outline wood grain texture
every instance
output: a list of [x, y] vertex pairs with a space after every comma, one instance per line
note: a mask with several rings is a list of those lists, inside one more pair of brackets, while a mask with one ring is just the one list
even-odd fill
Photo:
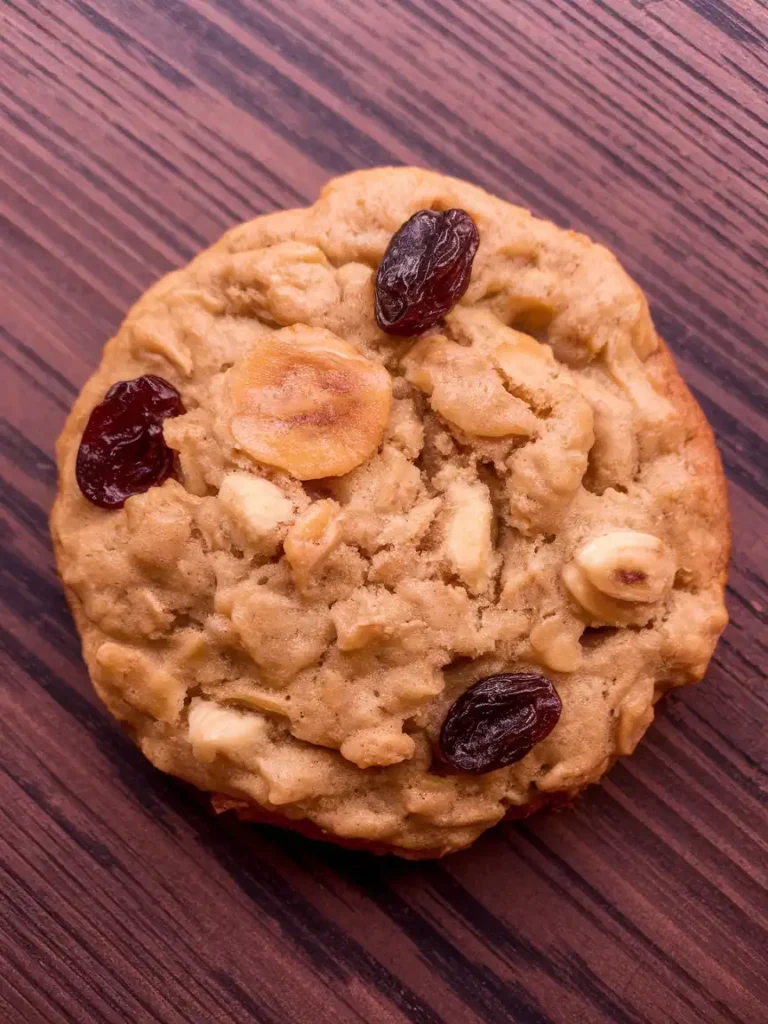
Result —
[[[768, 1019], [766, 863], [768, 477], [765, 458], [768, 360], [768, 4], [763, 0], [2, 0], [0, 177], [4, 243], [0, 282], [2, 387], [1, 647], [0, 1020], [17, 1024], [120, 1022], [369, 1022], [554, 1024], [656, 1022], [765, 1024]], [[128, 306], [146, 286], [243, 218], [312, 200], [328, 176], [361, 166], [407, 161], [457, 174], [607, 242], [646, 289], [657, 321], [716, 431], [732, 488], [735, 546], [729, 598], [732, 621], [705, 682], [669, 699], [641, 749], [573, 811], [496, 829], [472, 850], [441, 863], [411, 864], [369, 858], [210, 816], [194, 792], [152, 770], [110, 720], [91, 691], [52, 563], [46, 520], [55, 485], [52, 446], [69, 405]]]

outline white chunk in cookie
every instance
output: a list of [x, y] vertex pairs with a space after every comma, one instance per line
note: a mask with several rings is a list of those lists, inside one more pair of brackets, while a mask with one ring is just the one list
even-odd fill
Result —
[[267, 480], [246, 472], [234, 472], [226, 475], [221, 485], [218, 496], [220, 502], [250, 543], [261, 553], [272, 555], [276, 552], [289, 525], [295, 516], [294, 505], [277, 486]]

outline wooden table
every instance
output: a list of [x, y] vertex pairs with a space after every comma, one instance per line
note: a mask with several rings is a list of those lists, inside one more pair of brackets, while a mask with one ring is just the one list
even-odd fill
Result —
[[[2, 9], [3, 201], [7, 260], [2, 267], [2, 736], [2, 1022], [187, 1022], [493, 1024], [768, 1021], [766, 951], [766, 650], [768, 495], [765, 462], [768, 163], [768, 6], [764, 0], [3, 0]], [[410, 161], [464, 177], [609, 243], [650, 294], [655, 319], [716, 430], [731, 484], [735, 547], [729, 597], [732, 620], [705, 682], [670, 699], [641, 749], [573, 811], [499, 828], [469, 852], [434, 865], [370, 859], [272, 831], [213, 820], [192, 791], [152, 770], [102, 710], [90, 688], [52, 562], [46, 518], [55, 486], [53, 443], [69, 405], [130, 303], [148, 284], [243, 218], [311, 200], [327, 177], [356, 167]]]

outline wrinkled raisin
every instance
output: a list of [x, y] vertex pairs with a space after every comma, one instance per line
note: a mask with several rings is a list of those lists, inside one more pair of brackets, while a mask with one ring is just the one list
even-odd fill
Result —
[[107, 509], [119, 509], [129, 496], [142, 493], [166, 480], [173, 471], [173, 451], [165, 444], [162, 427], [164, 419], [184, 413], [179, 391], [159, 376], [146, 375], [132, 380], [116, 382], [107, 392], [102, 402], [93, 409], [83, 434], [76, 460], [76, 478], [83, 495], [95, 505]]
[[473, 262], [479, 243], [478, 229], [469, 214], [459, 208], [442, 212], [422, 209], [404, 223], [392, 238], [377, 271], [375, 294], [375, 310], [377, 322], [382, 330], [391, 335], [404, 336], [417, 334], [435, 325], [455, 304], [467, 289]]
[[449, 765], [461, 771], [478, 774], [498, 769], [519, 761], [553, 730], [559, 719], [562, 707], [558, 694], [548, 679], [534, 672], [493, 675], [477, 682], [453, 704], [443, 724], [440, 736], [440, 745], [443, 758]]

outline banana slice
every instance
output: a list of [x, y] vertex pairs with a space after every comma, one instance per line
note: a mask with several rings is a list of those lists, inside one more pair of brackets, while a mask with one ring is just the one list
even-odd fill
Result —
[[245, 358], [230, 371], [229, 392], [235, 413], [230, 426], [236, 442], [257, 461], [281, 468], [299, 480], [342, 476], [364, 462], [381, 443], [392, 402], [392, 380], [385, 368], [363, 357], [356, 350], [327, 330], [297, 325], [277, 331], [259, 340]]

